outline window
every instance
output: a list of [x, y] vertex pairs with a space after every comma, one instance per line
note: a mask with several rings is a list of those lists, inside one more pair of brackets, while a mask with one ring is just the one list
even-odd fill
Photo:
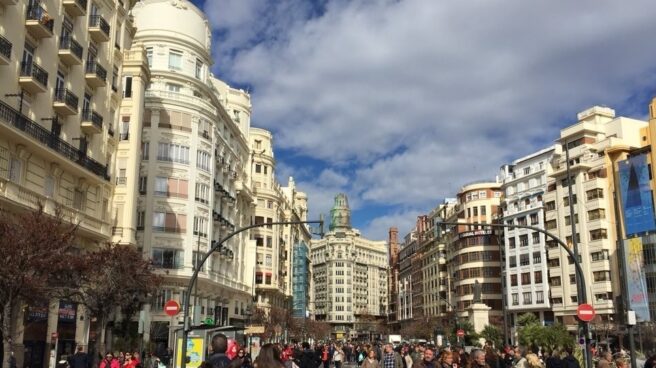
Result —
[[255, 149], [259, 149], [258, 150], [262, 148], [261, 145], [262, 147], [262, 141], [260, 140], [255, 140], [254, 143]]
[[598, 209], [588, 211], [588, 217], [590, 221], [601, 219], [604, 219], [605, 217], [605, 209], [600, 208]]
[[55, 180], [53, 176], [49, 175], [47, 175], [44, 179], [44, 195], [47, 197], [54, 197], [55, 187]]
[[141, 150], [142, 160], [148, 160], [149, 158], [149, 142], [142, 142], [141, 146]]
[[513, 237], [512, 237], [508, 239], [509, 248], [512, 249], [516, 248], [515, 238]]
[[517, 265], [516, 256], [510, 256], [509, 259], [509, 267], [516, 267]]
[[524, 292], [523, 295], [523, 304], [532, 304], [532, 293], [530, 292]]
[[[192, 265], [195, 270], [200, 264], [200, 263], [202, 260], [204, 253], [195, 251], [193, 251], [193, 254]], [[204, 272], [205, 271], [205, 267], [204, 267], [207, 263], [200, 268], [200, 272]]]
[[478, 207], [473, 207], [473, 216], [478, 216]]
[[162, 161], [177, 162], [185, 164], [189, 164], [189, 147], [165, 142], [160, 142], [158, 145], [158, 160]]
[[545, 204], [545, 211], [551, 211], [555, 210], [555, 201], [550, 201], [546, 203]]
[[256, 164], [255, 167], [255, 172], [257, 173], [261, 173], [262, 171], [262, 165], [260, 164]]
[[123, 97], [127, 98], [131, 98], [132, 92], [132, 77], [130, 76], [125, 76], [123, 82], [124, 89], [123, 92]]
[[520, 266], [526, 266], [530, 264], [529, 259], [529, 255], [527, 254], [521, 254], [520, 257]]
[[535, 271], [534, 274], [534, 283], [537, 284], [542, 284], [543, 281], [542, 276], [542, 271]]
[[593, 189], [586, 191], [586, 196], [588, 201], [594, 200], [596, 199], [600, 199], [604, 197], [603, 194], [603, 189], [599, 188], [595, 188], [597, 189]]
[[74, 191], [73, 206], [75, 209], [80, 210], [85, 210], [86, 206], [86, 191], [79, 189], [76, 188]]
[[519, 302], [518, 293], [513, 293], [512, 296], [512, 305], [519, 305]]
[[540, 234], [537, 232], [533, 232], [532, 235], [532, 244], [539, 244], [540, 242]]
[[271, 285], [272, 281], [272, 275], [269, 273], [266, 274], [266, 279], [265, 283], [268, 285]]
[[480, 213], [482, 216], [486, 215], [486, 206], [481, 206], [480, 209]]
[[197, 59], [196, 58], [195, 71], [195, 77], [198, 79], [202, 79], [203, 63], [201, 60]]
[[541, 262], [541, 252], [533, 252], [533, 264], [536, 265], [540, 264]]
[[[570, 247], [574, 246], [572, 240], [573, 242], [572, 236], [566, 236], [566, 244]], [[577, 244], [580, 244], [580, 235], [578, 232], [576, 235], [576, 240]]]
[[517, 218], [517, 224], [522, 226], [526, 226], [527, 224], [526, 217], [524, 216]]
[[556, 229], [557, 227], [557, 222], [555, 219], [553, 220], [546, 221], [545, 226], [546, 229], [549, 230]]
[[603, 239], [607, 239], [607, 230], [605, 229], [596, 229], [590, 231], [590, 240], [593, 241]]
[[[569, 216], [565, 216], [565, 222], [566, 226], [570, 226], [571, 224], [571, 217]], [[575, 214], [574, 217], [575, 224], [578, 224], [579, 222], [578, 218], [578, 214]]]
[[598, 282], [611, 281], [610, 272], [611, 271], [597, 271], [593, 272], [593, 278], [595, 282]]
[[177, 50], [170, 50], [169, 53], [169, 69], [176, 70], [181, 70], [182, 68], [182, 52]]
[[517, 286], [518, 284], [518, 279], [516, 274], [512, 274], [514, 275], [510, 275], [510, 280], [511, 286]]
[[569, 280], [570, 284], [574, 285], [575, 283], [576, 285], [576, 275], [574, 274], [570, 274], [569, 276]]
[[555, 258], [553, 259], [549, 259], [548, 262], [548, 266], [551, 267], [559, 267], [560, 265], [560, 260], [559, 258]]
[[20, 159], [16, 158], [11, 158], [9, 161], [9, 179], [10, 181], [15, 183], [20, 184], [21, 180], [22, 172], [22, 162]]
[[570, 298], [572, 303], [578, 303], [578, 297], [576, 296], [571, 296]]
[[561, 280], [560, 276], [554, 276], [556, 277], [551, 277], [549, 281], [551, 286], [561, 286]]
[[608, 250], [601, 250], [603, 251], [599, 251], [591, 253], [591, 261], [593, 262], [607, 260], [609, 259], [609, 255]]
[[184, 232], [186, 227], [186, 215], [180, 214], [160, 212], [153, 212], [153, 230], [158, 231], [180, 233]]
[[166, 88], [169, 92], [180, 93], [182, 88], [182, 86], [178, 84], [168, 83], [166, 83]]
[[197, 151], [197, 159], [196, 166], [201, 169], [208, 172], [210, 171], [210, 164], [211, 156], [208, 152], [200, 151], [201, 150]]
[[147, 180], [148, 178], [144, 176], [141, 176], [139, 179], [139, 193], [142, 194], [146, 194], [147, 190]]
[[529, 167], [525, 167], [523, 170], [524, 175], [529, 175], [531, 171], [531, 168]]
[[168, 269], [174, 269], [181, 268], [181, 258], [182, 252], [177, 250], [157, 248], [153, 248], [152, 255], [152, 262], [155, 267], [163, 268]]
[[271, 236], [267, 236], [266, 239], [266, 245], [268, 248], [272, 248], [273, 244], [272, 243], [272, 238]]
[[522, 285], [529, 285], [531, 282], [531, 276], [530, 272], [526, 272], [521, 274], [521, 281]]
[[537, 225], [539, 221], [539, 218], [537, 213], [535, 213], [530, 215], [530, 221], [531, 225]]
[[524, 234], [519, 236], [520, 244], [520, 246], [525, 247], [523, 246], [528, 246], [528, 235], [526, 234]]
[[195, 216], [194, 217], [194, 225], [193, 234], [196, 235], [203, 237], [207, 237], [208, 232], [207, 230], [208, 226], [208, 222], [206, 218]]
[[258, 273], [260, 272], [256, 273], [256, 284], [262, 284], [263, 282], [263, 277], [262, 273]]
[[543, 291], [536, 291], [536, 304], [540, 304], [544, 303], [544, 295]]
[[137, 214], [137, 230], [143, 230], [145, 226], [145, 211], [138, 211]]
[[552, 304], [557, 305], [563, 304], [563, 301], [561, 297], [556, 297], [558, 298], [552, 298]]
[[195, 196], [195, 200], [198, 202], [208, 204], [209, 202], [210, 188], [208, 185], [200, 183], [196, 183]]
[[264, 258], [262, 253], [257, 253], [256, 256], [256, 261], [257, 265], [263, 265], [263, 258]]
[[[569, 196], [567, 196], [563, 198], [564, 204], [565, 207], [569, 206]], [[576, 194], [573, 194], [572, 196], [572, 200], [573, 204], [577, 204], [577, 199]]]
[[153, 57], [153, 47], [147, 47], [146, 50], [147, 61], [149, 66], [152, 67]]

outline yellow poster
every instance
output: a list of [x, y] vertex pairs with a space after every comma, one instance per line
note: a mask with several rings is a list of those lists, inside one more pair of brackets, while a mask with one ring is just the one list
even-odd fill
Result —
[[[186, 365], [186, 367], [191, 368], [198, 368], [201, 364], [203, 360], [204, 344], [203, 338], [197, 337], [192, 337], [187, 339], [187, 356], [189, 357], [189, 361]], [[182, 347], [182, 338], [179, 338], [177, 342], [176, 367], [181, 367]]]

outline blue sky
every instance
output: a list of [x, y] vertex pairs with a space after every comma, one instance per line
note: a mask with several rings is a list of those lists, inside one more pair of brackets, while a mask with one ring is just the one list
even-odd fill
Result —
[[649, 100], [656, 94], [656, 55], [651, 46], [656, 29], [656, 9], [650, 1], [640, 0], [627, 4], [608, 0], [573, 2], [558, 1], [480, 0], [457, 2], [421, 0], [199, 0], [194, 3], [205, 11], [213, 28], [214, 74], [233, 85], [250, 90], [253, 100], [253, 125], [274, 131], [278, 180], [284, 184], [290, 174], [309, 196], [311, 213], [327, 212], [336, 193], [346, 192], [354, 209], [353, 222], [368, 237], [385, 240], [388, 226], [398, 226], [402, 234], [411, 229], [417, 215], [428, 212], [445, 197], [452, 197], [462, 184], [473, 180], [494, 178], [500, 166], [554, 142], [560, 129], [575, 122], [576, 113], [596, 104], [614, 108], [618, 115], [646, 118]]

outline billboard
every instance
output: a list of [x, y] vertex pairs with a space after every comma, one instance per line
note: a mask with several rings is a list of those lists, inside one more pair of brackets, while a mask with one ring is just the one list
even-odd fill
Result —
[[649, 171], [646, 154], [640, 154], [623, 161], [618, 162], [619, 168], [619, 180], [624, 221], [625, 233], [627, 237], [637, 234], [656, 230], [656, 222], [654, 216], [654, 209], [649, 177]]
[[628, 294], [630, 309], [634, 311], [639, 321], [650, 321], [649, 303], [646, 284], [646, 280], [644, 271], [643, 244], [642, 238], [636, 237], [637, 238], [626, 239], [623, 241], [624, 249], [624, 256], [625, 268], [628, 280]]

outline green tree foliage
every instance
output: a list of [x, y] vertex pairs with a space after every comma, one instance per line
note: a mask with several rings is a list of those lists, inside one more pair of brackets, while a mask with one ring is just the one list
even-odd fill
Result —
[[520, 345], [531, 347], [540, 347], [549, 349], [562, 348], [570, 346], [574, 346], [575, 342], [574, 338], [563, 325], [557, 324], [549, 326], [542, 326], [539, 320], [533, 314], [527, 313], [518, 318], [519, 331], [518, 332]]
[[486, 341], [490, 341], [496, 347], [503, 347], [503, 338], [502, 333], [499, 328], [493, 325], [488, 325], [480, 332], [480, 337], [484, 338]]

